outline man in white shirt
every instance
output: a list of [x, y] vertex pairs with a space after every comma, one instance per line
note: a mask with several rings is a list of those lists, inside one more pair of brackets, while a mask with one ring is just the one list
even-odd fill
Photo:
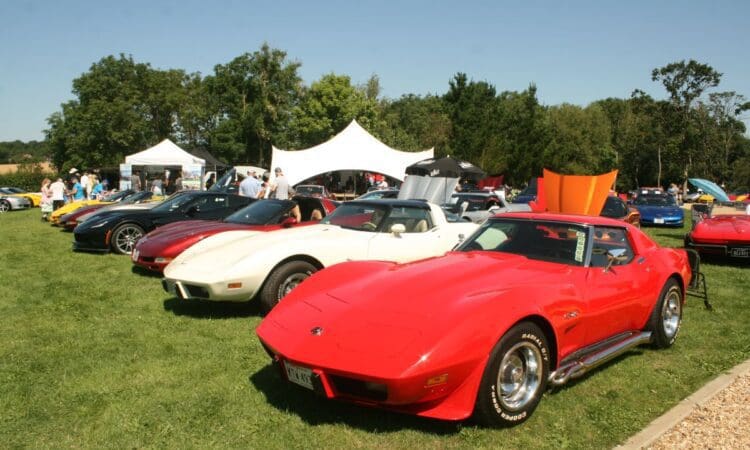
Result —
[[252, 198], [257, 198], [259, 192], [261, 188], [261, 183], [255, 176], [255, 172], [251, 170], [247, 172], [247, 177], [240, 183], [239, 190], [239, 195], [242, 196]]
[[90, 181], [87, 170], [86, 172], [85, 170], [83, 176], [80, 177], [80, 183], [83, 189], [86, 194], [85, 195], [87, 199], [90, 198], [90, 192], [92, 187]]
[[270, 198], [273, 198], [283, 200], [289, 199], [290, 185], [281, 168], [277, 167], [275, 170], [275, 177], [274, 183], [271, 190], [271, 194]]
[[66, 188], [62, 178], [58, 178], [55, 182], [50, 185], [50, 189], [52, 193], [51, 197], [53, 204], [53, 211], [63, 206], [65, 202], [65, 194]]

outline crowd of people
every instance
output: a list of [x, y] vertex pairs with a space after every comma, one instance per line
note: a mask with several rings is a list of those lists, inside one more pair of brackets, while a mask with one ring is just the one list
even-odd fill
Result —
[[41, 200], [42, 220], [46, 220], [48, 214], [60, 207], [69, 202], [89, 199], [94, 200], [101, 198], [109, 187], [109, 181], [105, 178], [101, 179], [96, 173], [84, 171], [83, 175], [76, 171], [71, 171], [70, 176], [66, 182], [62, 177], [58, 177], [53, 183], [49, 178], [44, 178], [41, 184]]

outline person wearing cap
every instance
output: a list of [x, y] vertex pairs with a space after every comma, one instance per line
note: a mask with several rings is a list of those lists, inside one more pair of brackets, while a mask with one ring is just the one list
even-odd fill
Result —
[[242, 196], [252, 198], [257, 198], [258, 194], [261, 189], [261, 182], [256, 178], [254, 170], [249, 170], [245, 179], [239, 184], [239, 195]]
[[275, 174], [276, 178], [271, 189], [271, 198], [279, 199], [284, 200], [289, 199], [290, 187], [289, 183], [286, 177], [285, 177], [281, 168], [277, 167], [275, 170]]

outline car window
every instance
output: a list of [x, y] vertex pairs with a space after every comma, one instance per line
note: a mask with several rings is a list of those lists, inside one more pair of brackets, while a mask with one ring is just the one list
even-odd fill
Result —
[[602, 211], [600, 215], [605, 217], [616, 218], [620, 218], [626, 216], [628, 213], [627, 206], [622, 200], [614, 196], [610, 196], [606, 198], [604, 206]]
[[384, 221], [380, 229], [384, 232], [390, 232], [394, 224], [399, 224], [403, 225], [406, 233], [418, 233], [425, 232], [431, 229], [433, 225], [431, 217], [428, 210], [422, 208], [404, 207], [393, 207], [390, 211], [389, 215]]
[[345, 228], [374, 232], [379, 228], [383, 220], [387, 214], [387, 205], [381, 205], [350, 203], [346, 204], [340, 206], [329, 215], [324, 218], [320, 223], [335, 225]]
[[226, 218], [224, 222], [243, 224], [256, 225], [260, 225], [280, 222], [283, 214], [292, 208], [293, 202], [289, 200], [264, 199], [255, 202], [246, 207], [239, 210]]
[[594, 237], [592, 249], [591, 261], [590, 265], [593, 267], [607, 267], [609, 259], [608, 253], [616, 254], [621, 253], [622, 257], [614, 261], [612, 265], [622, 265], [630, 263], [633, 259], [634, 255], [633, 251], [627, 236], [626, 230], [621, 228], [607, 227], [594, 227]]
[[549, 261], [572, 265], [580, 266], [584, 265], [587, 240], [587, 229], [580, 225], [566, 223], [503, 218], [489, 220], [471, 237], [458, 247], [459, 251], [485, 250], [517, 254], [533, 259]]
[[202, 198], [197, 199], [196, 203], [190, 205], [193, 206], [198, 206], [200, 211], [203, 212], [213, 211], [226, 208], [228, 207], [229, 200], [228, 199], [228, 195], [219, 195], [215, 196], [202, 196]]

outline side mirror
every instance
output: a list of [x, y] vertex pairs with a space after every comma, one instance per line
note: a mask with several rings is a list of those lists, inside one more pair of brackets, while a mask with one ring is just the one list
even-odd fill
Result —
[[406, 231], [404, 224], [398, 223], [396, 223], [391, 226], [390, 230], [392, 234], [397, 237], [401, 237], [399, 236]]
[[626, 249], [609, 249], [607, 252], [607, 266], [605, 267], [604, 272], [609, 271], [612, 265], [616, 262], [620, 262], [627, 261], [628, 257]]
[[287, 217], [281, 222], [281, 226], [284, 228], [288, 228], [296, 224], [297, 224], [297, 222], [296, 218], [292, 217]]

